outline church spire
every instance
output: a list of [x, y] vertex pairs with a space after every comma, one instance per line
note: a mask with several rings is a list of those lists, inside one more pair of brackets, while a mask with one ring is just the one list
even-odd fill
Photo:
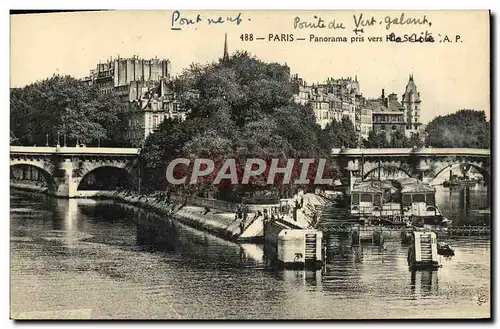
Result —
[[228, 62], [229, 60], [228, 50], [227, 43], [227, 33], [225, 33], [224, 49], [223, 58], [222, 57], [223, 62]]

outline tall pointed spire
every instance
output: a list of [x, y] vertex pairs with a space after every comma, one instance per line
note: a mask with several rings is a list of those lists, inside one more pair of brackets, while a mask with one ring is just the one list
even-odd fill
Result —
[[222, 57], [223, 62], [228, 62], [229, 60], [228, 50], [227, 43], [227, 33], [225, 33], [224, 49], [223, 58]]

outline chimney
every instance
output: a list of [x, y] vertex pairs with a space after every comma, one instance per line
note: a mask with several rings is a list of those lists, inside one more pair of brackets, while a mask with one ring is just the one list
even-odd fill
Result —
[[386, 90], [382, 89], [382, 92], [381, 97], [383, 101], [385, 98], [385, 91]]

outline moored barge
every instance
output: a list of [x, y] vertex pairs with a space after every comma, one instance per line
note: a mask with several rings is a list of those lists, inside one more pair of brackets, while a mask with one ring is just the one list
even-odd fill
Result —
[[362, 220], [372, 222], [376, 220], [383, 223], [391, 225], [397, 225], [406, 224], [419, 227], [438, 226], [447, 226], [452, 223], [443, 216], [436, 204], [435, 199], [435, 189], [428, 184], [413, 178], [402, 178], [391, 180], [369, 180], [355, 184], [352, 190], [351, 195], [350, 216]]

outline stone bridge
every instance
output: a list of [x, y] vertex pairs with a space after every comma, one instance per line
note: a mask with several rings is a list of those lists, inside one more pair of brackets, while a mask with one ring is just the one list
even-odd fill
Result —
[[342, 172], [350, 176], [350, 178], [358, 177], [364, 180], [381, 170], [397, 172], [402, 176], [418, 178], [421, 180], [432, 181], [443, 171], [459, 164], [461, 169], [465, 174], [471, 167], [475, 168], [484, 178], [486, 182], [490, 180], [490, 149], [454, 148], [378, 148], [376, 149], [333, 149], [331, 155], [332, 159], [336, 162]]
[[95, 176], [104, 178], [120, 178], [129, 186], [136, 186], [139, 178], [139, 172], [138, 157], [141, 149], [131, 148], [106, 148], [84, 147], [34, 147], [10, 146], [10, 163], [12, 179], [17, 180], [39, 178], [43, 178], [47, 185], [49, 193], [56, 196], [70, 198], [79, 196], [80, 192], [91, 178], [95, 180]]
[[[57, 196], [70, 198], [80, 196], [86, 196], [85, 191], [97, 186], [100, 190], [99, 181], [108, 181], [113, 178], [120, 178], [122, 186], [134, 188], [140, 184], [139, 149], [135, 148], [58, 147], [32, 147], [10, 146], [10, 158], [11, 174], [14, 180], [33, 179], [33, 169], [37, 177], [41, 175], [48, 186], [49, 193]], [[397, 172], [401, 175], [418, 178], [422, 180], [432, 180], [443, 171], [453, 165], [460, 165], [463, 173], [473, 167], [482, 174], [486, 182], [490, 180], [490, 149], [447, 148], [382, 148], [378, 149], [332, 149], [331, 157], [340, 169], [349, 179], [349, 187], [354, 181], [353, 177], [365, 179], [382, 169]]]

